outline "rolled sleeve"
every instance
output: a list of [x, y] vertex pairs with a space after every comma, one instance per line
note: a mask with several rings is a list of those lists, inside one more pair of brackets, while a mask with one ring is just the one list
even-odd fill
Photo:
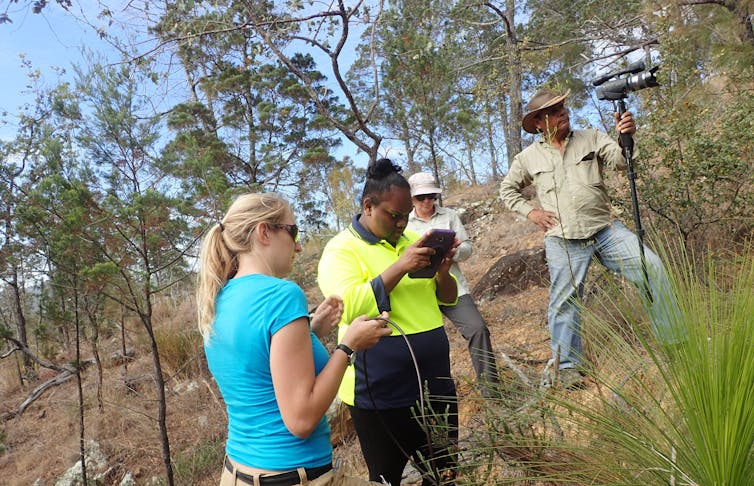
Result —
[[502, 201], [509, 210], [514, 211], [526, 217], [535, 207], [528, 203], [521, 193], [521, 190], [532, 183], [532, 177], [525, 169], [518, 156], [515, 156], [508, 173], [501, 183], [499, 191], [500, 197]]
[[595, 146], [598, 147], [597, 151], [597, 156], [602, 160], [605, 167], [612, 170], [625, 170], [627, 166], [623, 151], [618, 142], [603, 132], [594, 129], [593, 133]]

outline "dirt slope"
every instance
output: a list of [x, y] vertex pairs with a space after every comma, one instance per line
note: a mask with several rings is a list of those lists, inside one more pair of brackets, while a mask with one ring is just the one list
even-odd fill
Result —
[[[138, 336], [141, 331], [135, 324], [130, 331], [135, 358], [128, 366], [129, 389], [124, 384], [122, 366], [113, 359], [105, 359], [103, 409], [99, 410], [95, 397], [95, 375], [92, 367], [85, 373], [84, 388], [87, 397], [86, 436], [97, 440], [110, 466], [101, 483], [118, 485], [129, 472], [137, 484], [152, 484], [153, 478], [164, 474], [158, 437], [150, 358]], [[7, 485], [52, 485], [78, 458], [78, 420], [75, 381], [71, 381], [48, 391], [19, 417], [0, 424], [0, 484]], [[176, 484], [218, 484], [220, 465], [214, 462], [225, 433], [224, 407], [215, 387], [207, 376], [185, 378], [179, 370], [168, 369], [168, 422], [172, 452], [178, 470]], [[533, 225], [503, 209], [496, 195], [496, 185], [490, 185], [465, 189], [447, 198], [444, 205], [461, 210], [469, 234], [474, 243], [474, 255], [461, 266], [473, 288], [501, 257], [523, 250], [542, 247], [542, 235]], [[539, 370], [549, 354], [546, 320], [547, 289], [543, 286], [529, 286], [527, 290], [503, 295], [487, 295], [478, 304], [488, 323], [496, 351], [503, 352], [520, 365]], [[472, 391], [470, 384], [474, 377], [465, 342], [452, 325], [446, 325], [451, 344], [451, 361], [461, 397], [461, 423], [474, 414], [473, 402], [464, 400]], [[46, 372], [24, 390], [19, 388], [16, 368], [11, 359], [0, 360], [0, 414], [15, 409], [34, 387], [53, 376]], [[336, 448], [336, 457], [343, 458], [353, 473], [364, 474], [357, 441], [348, 438]], [[172, 323], [185, 330], [193, 329], [193, 312], [178, 307]], [[109, 356], [117, 347], [117, 338], [103, 346], [103, 356]], [[201, 359], [200, 350], [196, 350], [195, 362]], [[506, 365], [499, 360], [499, 366], [503, 372]]]

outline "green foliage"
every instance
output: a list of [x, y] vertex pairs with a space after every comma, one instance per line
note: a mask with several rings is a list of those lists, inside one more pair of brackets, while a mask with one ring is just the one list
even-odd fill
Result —
[[[687, 243], [729, 239], [729, 235], [750, 234], [752, 226], [751, 209], [754, 202], [754, 173], [752, 169], [753, 139], [745, 134], [754, 132], [754, 122], [750, 115], [754, 107], [754, 95], [751, 90], [731, 88], [727, 93], [710, 82], [693, 88], [696, 95], [675, 101], [671, 99], [680, 87], [667, 88], [668, 93], [661, 98], [669, 101], [669, 106], [649, 116], [650, 127], [642, 139], [642, 149], [647, 155], [642, 158], [641, 169], [644, 173], [639, 186], [643, 199], [650, 208], [661, 217], [661, 224], [679, 232]], [[709, 104], [710, 99], [718, 100], [716, 104]]]
[[[522, 479], [554, 481], [559, 484], [663, 485], [668, 484], [751, 484], [754, 479], [754, 410], [749, 405], [754, 397], [754, 363], [750, 358], [754, 329], [749, 323], [754, 312], [754, 253], [750, 250], [740, 256], [708, 257], [706, 266], [697, 269], [690, 256], [680, 255], [673, 282], [681, 313], [672, 325], [686, 337], [673, 345], [660, 345], [648, 331], [644, 316], [632, 311], [628, 302], [636, 297], [634, 293], [624, 299], [618, 285], [601, 290], [601, 299], [611, 301], [598, 312], [588, 311], [584, 339], [597, 351], [587, 372], [596, 385], [586, 390], [566, 391], [529, 388], [528, 399], [519, 401], [514, 415], [494, 413], [485, 416], [485, 429], [496, 431], [471, 446], [467, 454], [483, 455], [502, 441], [506, 451], [521, 454], [522, 462], [501, 454], [502, 464], [488, 456], [487, 466], [517, 469], [511, 480], [497, 480], [497, 485]], [[486, 464], [479, 462], [472, 473], [478, 474]], [[635, 339], [626, 340], [626, 325]], [[517, 430], [509, 424], [522, 423], [526, 426]], [[507, 403], [503, 398], [496, 405]]]
[[[177, 49], [187, 76], [195, 81], [192, 100], [176, 105], [167, 124], [176, 134], [164, 149], [162, 168], [179, 179], [183, 190], [197, 199], [210, 219], [217, 219], [233, 194], [239, 191], [276, 191], [299, 196], [301, 207], [315, 226], [322, 223], [324, 210], [317, 192], [302, 190], [301, 183], [312, 169], [319, 170], [330, 163], [332, 150], [341, 143], [332, 134], [333, 126], [322, 112], [339, 119], [343, 110], [327, 85], [327, 79], [318, 71], [312, 55], [295, 53], [288, 58], [289, 64], [274, 60], [270, 51], [258, 37], [239, 31], [209, 28], [213, 32], [205, 32], [208, 24], [247, 22], [251, 24], [260, 16], [273, 14], [273, 4], [257, 1], [252, 5], [232, 1], [219, 4], [202, 3], [202, 9], [187, 8], [180, 1], [167, 11], [154, 30], [164, 41], [185, 35], [188, 40], [180, 40]], [[310, 93], [318, 93], [318, 103], [314, 103]], [[285, 28], [273, 31], [284, 36]], [[201, 42], [191, 37], [201, 35]], [[309, 81], [307, 87], [300, 76]]]
[[[452, 35], [446, 27], [453, 3], [442, 0], [398, 2], [385, 11], [381, 19], [377, 42], [368, 44], [373, 38], [366, 38], [360, 48], [362, 58], [357, 63], [357, 68], [365, 72], [372, 68], [371, 63], [375, 49], [379, 58], [380, 70], [383, 74], [381, 90], [385, 99], [376, 112], [376, 121], [404, 146], [407, 152], [409, 169], [414, 172], [421, 167], [438, 168], [443, 163], [437, 152], [456, 141], [460, 130], [471, 125], [458, 123], [469, 109], [468, 95], [460, 89], [461, 40]], [[372, 99], [373, 91], [364, 85], [362, 103], [366, 106]]]

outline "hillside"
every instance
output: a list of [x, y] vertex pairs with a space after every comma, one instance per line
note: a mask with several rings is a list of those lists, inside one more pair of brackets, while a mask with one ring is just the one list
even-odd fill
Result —
[[[102, 484], [161, 484], [160, 478], [164, 475], [157, 429], [151, 358], [141, 328], [131, 323], [127, 328], [132, 356], [124, 369], [116, 335], [100, 346], [104, 365], [101, 410], [96, 401], [96, 375], [94, 367], [89, 367], [84, 375], [83, 387], [87, 397], [86, 436], [98, 444], [106, 464], [100, 473]], [[161, 305], [158, 332], [163, 336], [193, 336], [182, 360], [173, 357], [177, 352], [171, 348], [163, 361], [168, 389], [168, 423], [177, 484], [213, 485], [218, 482], [226, 420], [221, 399], [202, 363], [202, 355], [194, 331], [193, 309], [190, 301], [181, 298]], [[78, 458], [78, 428], [76, 382], [69, 380], [61, 385], [49, 389], [20, 416], [3, 423], [0, 433], [0, 483], [7, 485], [53, 485]], [[447, 198], [444, 205], [463, 210], [467, 230], [475, 245], [473, 256], [461, 265], [473, 288], [501, 257], [523, 250], [541, 247], [542, 236], [533, 225], [503, 209], [496, 196], [496, 185], [468, 188]], [[525, 291], [508, 290], [496, 295], [486, 291], [478, 304], [488, 323], [496, 351], [505, 354], [518, 366], [536, 376], [549, 356], [548, 335], [546, 327], [547, 288], [527, 285]], [[464, 340], [449, 322], [446, 327], [451, 343], [451, 360], [461, 399], [461, 433], [478, 408], [476, 395], [471, 386], [474, 377]], [[12, 360], [0, 361], [0, 414], [15, 410], [35, 387], [55, 376], [44, 369], [37, 380], [22, 391], [18, 385], [18, 372]], [[363, 474], [364, 468], [354, 436], [346, 436], [338, 445], [335, 452], [355, 474]], [[502, 374], [510, 372], [503, 360], [497, 359]], [[307, 293], [315, 300], [319, 291], [309, 288]], [[85, 358], [90, 357], [90, 349], [84, 345], [82, 352]], [[58, 356], [55, 362], [62, 362], [71, 356]], [[186, 363], [179, 369], [173, 362]]]

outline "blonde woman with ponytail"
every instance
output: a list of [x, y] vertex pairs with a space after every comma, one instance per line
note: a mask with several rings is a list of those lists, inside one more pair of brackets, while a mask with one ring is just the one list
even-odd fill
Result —
[[201, 247], [197, 292], [198, 321], [210, 370], [226, 403], [228, 419], [228, 438], [220, 485], [254, 484], [259, 485], [344, 484], [332, 470], [332, 452], [329, 427], [324, 415], [333, 399], [353, 353], [373, 346], [382, 337], [392, 333], [383, 320], [356, 317], [331, 357], [319, 340], [337, 326], [344, 310], [340, 297], [330, 296], [309, 316], [305, 294], [294, 282], [283, 279], [291, 272], [294, 258], [302, 250], [298, 240], [298, 231], [290, 205], [280, 196], [273, 194], [246, 194], [237, 198], [222, 219], [207, 232]]

